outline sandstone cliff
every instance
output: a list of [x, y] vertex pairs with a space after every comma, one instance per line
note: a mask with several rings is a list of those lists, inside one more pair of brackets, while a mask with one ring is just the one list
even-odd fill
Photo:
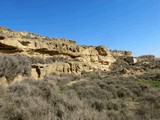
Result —
[[57, 59], [63, 59], [63, 61], [59, 61], [55, 60], [54, 62], [45, 64], [38, 63], [30, 65], [32, 66], [31, 74], [35, 79], [46, 77], [45, 76], [52, 73], [70, 73], [81, 74], [82, 71], [108, 71], [110, 66], [115, 60], [110, 51], [104, 46], [87, 46], [77, 45], [75, 41], [64, 39], [55, 38], [51, 38], [45, 37], [31, 33], [25, 32], [16, 32], [12, 30], [8, 29], [4, 27], [0, 27], [0, 53], [3, 54], [9, 54], [20, 53], [33, 58], [38, 57], [45, 60], [46, 59], [51, 57]]

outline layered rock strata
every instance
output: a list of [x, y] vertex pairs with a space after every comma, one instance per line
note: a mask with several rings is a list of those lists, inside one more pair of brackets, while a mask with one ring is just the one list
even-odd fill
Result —
[[10, 30], [4, 27], [0, 27], [0, 53], [7, 54], [19, 53], [24, 54], [30, 57], [39, 57], [43, 59], [45, 59], [49, 57], [61, 58], [65, 58], [65, 61], [62, 62], [56, 61], [50, 64], [32, 64], [32, 77], [37, 78], [42, 78], [52, 73], [70, 73], [81, 74], [82, 71], [96, 71], [100, 70], [103, 71], [107, 71], [109, 70], [109, 66], [115, 61], [115, 59], [109, 50], [104, 46], [87, 46], [77, 45], [75, 41], [64, 39], [55, 38], [51, 38], [45, 37], [31, 33], [25, 32], [16, 32], [12, 30]]

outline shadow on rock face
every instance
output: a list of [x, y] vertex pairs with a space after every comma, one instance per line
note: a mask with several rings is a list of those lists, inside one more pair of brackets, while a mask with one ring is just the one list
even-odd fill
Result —
[[6, 38], [4, 36], [0, 35], [0, 40], [4, 40]]

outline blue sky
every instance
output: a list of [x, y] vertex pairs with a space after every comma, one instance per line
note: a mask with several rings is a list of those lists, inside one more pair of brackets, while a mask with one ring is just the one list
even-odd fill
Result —
[[1, 13], [0, 18], [0, 26], [5, 26], [11, 29], [19, 31], [27, 31], [39, 34], [46, 36], [53, 37], [67, 38], [72, 40], [76, 40], [78, 44], [89, 45], [106, 45], [109, 49], [128, 50], [133, 51], [133, 55], [135, 56], [147, 54], [153, 54], [160, 58], [160, 0], [38, 0], [0, 0], [0, 9]]

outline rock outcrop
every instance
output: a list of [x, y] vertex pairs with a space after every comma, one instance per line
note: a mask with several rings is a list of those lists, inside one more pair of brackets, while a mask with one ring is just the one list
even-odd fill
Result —
[[116, 57], [125, 56], [132, 56], [132, 52], [131, 51], [127, 51], [117, 50], [114, 50], [110, 51], [112, 55]]
[[49, 74], [54, 73], [70, 73], [81, 74], [82, 71], [99, 71], [97, 70], [107, 71], [109, 70], [109, 66], [115, 61], [115, 59], [109, 50], [104, 46], [85, 46], [77, 45], [75, 41], [64, 39], [55, 38], [51, 38], [45, 37], [31, 33], [25, 32], [16, 32], [12, 30], [10, 30], [4, 27], [0, 27], [0, 53], [7, 54], [19, 53], [24, 54], [30, 57], [41, 57], [39, 58], [45, 59], [49, 57], [60, 58], [65, 58], [65, 61], [62, 62], [56, 61], [51, 64], [32, 64], [32, 77], [37, 78], [42, 78]]

